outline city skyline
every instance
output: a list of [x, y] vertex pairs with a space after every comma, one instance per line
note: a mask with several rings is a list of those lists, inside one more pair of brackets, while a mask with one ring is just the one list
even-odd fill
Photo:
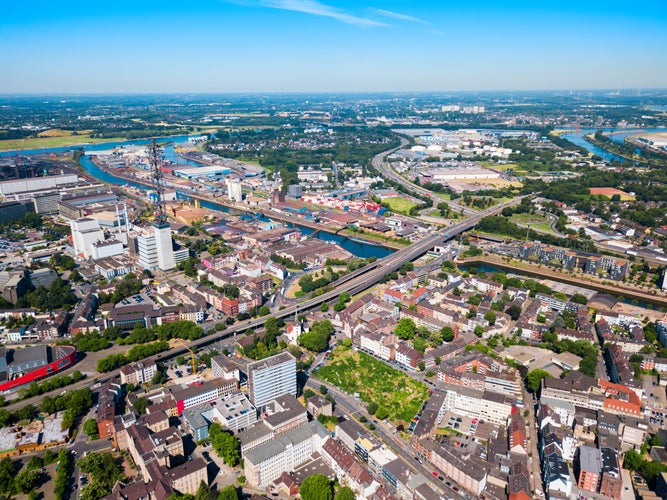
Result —
[[37, 1], [29, 4], [13, 3], [5, 7], [5, 15], [0, 22], [0, 48], [4, 48], [4, 77], [0, 82], [0, 93], [121, 93], [332, 92], [396, 92], [520, 90], [552, 90], [616, 88], [667, 88], [667, 67], [659, 62], [667, 42], [667, 18], [660, 1], [647, 1], [632, 10], [620, 2], [546, 2], [537, 6], [519, 0], [499, 5], [483, 0], [472, 7], [459, 3], [425, 1], [418, 4], [396, 0], [372, 1], [362, 4], [340, 0], [210, 0], [188, 7], [177, 1], [131, 3], [125, 0], [102, 6], [75, 1], [63, 5]]

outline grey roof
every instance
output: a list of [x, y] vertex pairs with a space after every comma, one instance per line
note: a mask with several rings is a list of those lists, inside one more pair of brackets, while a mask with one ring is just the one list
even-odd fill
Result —
[[254, 442], [263, 437], [267, 435], [270, 435], [274, 432], [266, 426], [263, 421], [259, 421], [244, 430], [240, 432], [236, 435], [242, 445], [247, 445]]
[[602, 466], [600, 453], [598, 449], [588, 446], [581, 446], [579, 449], [579, 455], [580, 469], [583, 471], [599, 474], [601, 471]]
[[317, 433], [322, 440], [329, 435], [328, 431], [316, 420], [303, 424], [303, 425], [283, 435], [277, 437], [273, 440], [255, 449], [251, 450], [246, 453], [244, 458], [253, 464], [258, 464], [267, 460], [283, 452], [289, 447], [294, 447]]
[[248, 371], [251, 372], [254, 370], [259, 370], [271, 367], [287, 362], [291, 361], [295, 362], [295, 359], [289, 352], [285, 351], [279, 354], [248, 364]]

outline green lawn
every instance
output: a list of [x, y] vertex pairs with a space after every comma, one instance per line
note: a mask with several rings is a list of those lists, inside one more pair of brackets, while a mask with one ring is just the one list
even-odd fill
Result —
[[388, 198], [382, 201], [387, 204], [389, 208], [392, 212], [401, 213], [409, 216], [409, 212], [412, 207], [417, 205], [405, 198], [401, 197], [394, 197], [392, 198]]
[[40, 137], [12, 140], [0, 140], [0, 151], [14, 150], [35, 149], [73, 146], [83, 144], [102, 143], [126, 140], [122, 137], [102, 138], [92, 138], [85, 134], [81, 135], [73, 136]]
[[553, 232], [550, 226], [550, 222], [548, 218], [544, 216], [537, 214], [514, 214], [511, 218], [512, 221], [519, 224], [530, 224], [531, 228], [533, 228], [544, 231]]
[[349, 394], [359, 393], [360, 399], [366, 403], [374, 402], [378, 405], [378, 409], [385, 409], [388, 413], [388, 418], [395, 423], [406, 423], [410, 422], [428, 396], [428, 389], [423, 383], [416, 380], [367, 354], [339, 346], [332, 353], [326, 365], [317, 370], [316, 376], [338, 387]]

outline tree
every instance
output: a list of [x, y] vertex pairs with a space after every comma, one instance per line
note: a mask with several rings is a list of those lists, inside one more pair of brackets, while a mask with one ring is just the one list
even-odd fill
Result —
[[69, 280], [75, 283], [81, 282], [83, 279], [82, 275], [80, 273], [77, 269], [73, 269], [70, 273], [69, 278]]
[[304, 479], [300, 486], [299, 492], [302, 500], [333, 500], [333, 490], [331, 482], [327, 477], [321, 474], [314, 474]]
[[519, 319], [521, 315], [522, 311], [520, 306], [516, 304], [511, 304], [506, 311], [506, 312], [510, 317], [513, 321], [515, 321]]
[[377, 411], [378, 409], [378, 405], [374, 402], [368, 403], [367, 410], [370, 415], [374, 415]]
[[236, 488], [232, 485], [228, 485], [221, 490], [218, 496], [217, 500], [239, 500], [239, 496]]
[[232, 467], [238, 465], [240, 458], [240, 446], [239, 441], [231, 432], [223, 430], [221, 426], [217, 422], [213, 422], [209, 428], [209, 436], [213, 447], [218, 455], [224, 460], [226, 464]]
[[474, 329], [474, 333], [476, 336], [481, 338], [482, 337], [484, 333], [484, 329], [481, 325], [477, 325]]
[[40, 477], [40, 473], [36, 470], [27, 470], [27, 469], [20, 472], [14, 479], [14, 486], [16, 490], [21, 493], [26, 494], [31, 491], [35, 489], [39, 481]]
[[496, 320], [496, 313], [491, 310], [489, 310], [485, 313], [484, 318], [485, 320], [489, 322], [490, 325], [494, 325]]
[[641, 456], [635, 449], [631, 449], [626, 452], [624, 459], [623, 466], [626, 469], [633, 471], [639, 469], [643, 463]]
[[327, 349], [330, 335], [335, 331], [333, 325], [328, 319], [323, 321], [317, 322], [312, 325], [311, 330], [300, 335], [298, 339], [300, 345], [312, 352], [321, 352]]
[[395, 328], [395, 332], [398, 337], [402, 340], [409, 340], [413, 338], [415, 334], [416, 329], [416, 325], [412, 319], [408, 318], [401, 318]]
[[335, 495], [335, 500], [355, 500], [356, 497], [352, 489], [346, 486], [344, 486], [339, 488]]
[[98, 427], [97, 420], [92, 418], [85, 421], [83, 427], [83, 432], [91, 439], [97, 439], [99, 436], [99, 431]]
[[535, 394], [540, 390], [542, 380], [547, 377], [550, 376], [549, 373], [544, 370], [540, 369], [535, 369], [527, 374], [526, 379], [527, 388], [531, 393]]
[[451, 342], [454, 338], [454, 332], [452, 328], [448, 326], [446, 326], [441, 329], [442, 340], [445, 342]]
[[259, 316], [265, 316], [270, 314], [271, 312], [270, 308], [268, 306], [264, 305], [259, 308], [258, 313]]
[[320, 311], [322, 312], [326, 312], [329, 310], [329, 306], [327, 302], [323, 302], [320, 306]]
[[146, 413], [146, 409], [149, 403], [148, 399], [144, 397], [139, 397], [135, 402], [133, 406], [136, 411], [139, 415], [142, 415]]
[[211, 500], [211, 496], [210, 492], [209, 487], [205, 481], [201, 480], [197, 491], [195, 495], [194, 500]]
[[16, 473], [16, 466], [14, 462], [9, 458], [5, 458], [0, 461], [0, 493], [11, 493], [14, 487], [14, 481]]
[[577, 293], [576, 293], [572, 296], [571, 300], [572, 302], [580, 304], [585, 305], [588, 303], [588, 299], [585, 295]]

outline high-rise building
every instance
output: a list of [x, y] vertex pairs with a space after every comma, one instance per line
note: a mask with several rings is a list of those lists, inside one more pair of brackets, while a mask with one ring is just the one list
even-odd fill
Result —
[[173, 245], [172, 241], [171, 230], [168, 223], [157, 225], [154, 226], [154, 233], [155, 237], [158, 262], [158, 267], [164, 271], [172, 269], [176, 267], [174, 256]]
[[153, 225], [152, 231], [148, 230], [138, 235], [137, 240], [137, 248], [139, 257], [138, 261], [140, 268], [150, 270], [159, 269], [164, 271], [173, 269], [176, 265], [170, 228], [168, 224]]
[[143, 269], [153, 270], [157, 268], [158, 266], [157, 247], [155, 235], [148, 233], [143, 233], [138, 235], [137, 240], [139, 260], [138, 258], [139, 266]]
[[251, 401], [255, 407], [261, 410], [266, 404], [285, 394], [290, 394], [296, 398], [296, 359], [288, 352], [284, 352], [265, 359], [254, 362], [248, 365], [248, 378], [249, 396]]
[[236, 180], [229, 179], [228, 181], [227, 179], [228, 196], [231, 201], [238, 202], [242, 201], [243, 196], [242, 193], [242, 186], [240, 181]]

